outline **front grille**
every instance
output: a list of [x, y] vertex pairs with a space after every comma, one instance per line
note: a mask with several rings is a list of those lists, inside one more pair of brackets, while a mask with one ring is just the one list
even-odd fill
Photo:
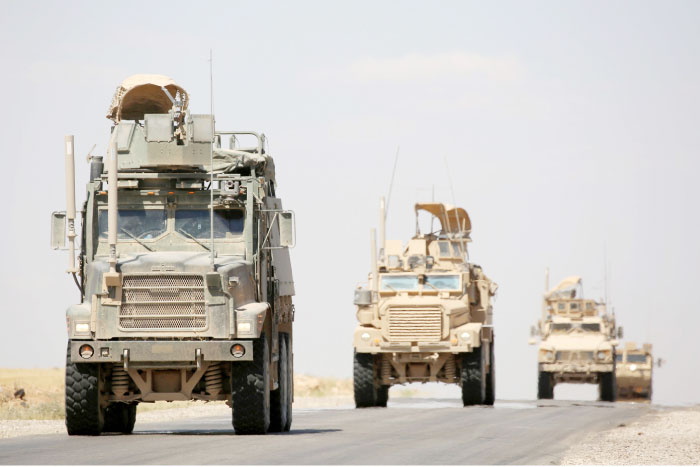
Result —
[[423, 307], [399, 308], [390, 308], [388, 312], [388, 336], [390, 341], [413, 342], [436, 342], [441, 340], [442, 330], [442, 313], [440, 307], [432, 306], [425, 306]]
[[594, 352], [590, 351], [556, 351], [556, 360], [569, 361], [590, 361], [594, 359]]
[[128, 330], [204, 330], [207, 325], [203, 277], [199, 275], [144, 275], [124, 275], [122, 291], [122, 301], [119, 317], [119, 325], [121, 329]]

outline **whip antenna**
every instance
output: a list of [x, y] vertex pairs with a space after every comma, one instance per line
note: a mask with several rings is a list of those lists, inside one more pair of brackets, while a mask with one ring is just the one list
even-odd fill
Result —
[[211, 134], [210, 157], [210, 237], [211, 246], [210, 251], [210, 262], [212, 271], [215, 271], [215, 258], [214, 235], [214, 189], [213, 180], [214, 176], [213, 157], [213, 150], [215, 138], [214, 129], [214, 115], [213, 92], [213, 64], [212, 49], [210, 49], [210, 55], [209, 59], [210, 69], [210, 110]]
[[389, 189], [384, 213], [384, 217], [386, 218], [388, 211], [394, 180], [399, 156], [400, 146], [399, 144], [396, 152], [394, 164], [390, 181]]

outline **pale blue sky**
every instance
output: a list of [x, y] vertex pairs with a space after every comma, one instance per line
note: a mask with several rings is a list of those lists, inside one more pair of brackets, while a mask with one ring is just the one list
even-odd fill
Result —
[[401, 150], [389, 215], [388, 237], [406, 239], [413, 233], [413, 202], [428, 199], [434, 184], [438, 199], [451, 202], [443, 159], [448, 157], [458, 203], [470, 212], [473, 224], [472, 256], [500, 286], [496, 308], [498, 398], [534, 398], [536, 369], [535, 349], [527, 346], [528, 328], [538, 318], [545, 265], [551, 267], [552, 281], [574, 273], [584, 276], [585, 290], [596, 297], [603, 295], [603, 250], [607, 244], [610, 293], [620, 323], [631, 340], [651, 340], [667, 364], [657, 372], [655, 395], [662, 402], [699, 402], [700, 370], [695, 353], [700, 252], [697, 236], [700, 70], [699, 3], [695, 2], [128, 2], [1, 2], [0, 26], [3, 104], [0, 122], [6, 193], [10, 192], [10, 219], [3, 223], [2, 316], [0, 366], [61, 366], [65, 352], [64, 308], [78, 297], [71, 278], [64, 273], [67, 257], [48, 248], [50, 211], [64, 209], [62, 135], [72, 133], [76, 137], [79, 200], [88, 170], [83, 157], [94, 143], [98, 154], [104, 152], [110, 123], [104, 116], [116, 85], [134, 72], [168, 74], [190, 91], [194, 112], [208, 112], [208, 53], [213, 48], [217, 128], [262, 130], [268, 135], [285, 206], [297, 212], [298, 246], [292, 253], [297, 286], [295, 370], [320, 375], [350, 376], [354, 325], [352, 287], [365, 279], [369, 268], [368, 230], [376, 225], [378, 198], [387, 191], [397, 144]]

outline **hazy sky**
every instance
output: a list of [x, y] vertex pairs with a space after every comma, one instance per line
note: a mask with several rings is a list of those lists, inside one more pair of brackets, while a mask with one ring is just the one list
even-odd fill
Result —
[[369, 229], [377, 224], [378, 198], [387, 193], [397, 145], [401, 147], [388, 220], [388, 237], [407, 240], [414, 231], [413, 202], [429, 200], [434, 185], [437, 200], [452, 202], [444, 160], [448, 158], [457, 203], [469, 210], [473, 225], [471, 256], [500, 287], [495, 307], [498, 398], [533, 398], [536, 393], [536, 354], [527, 344], [529, 326], [539, 317], [544, 267], [551, 267], [552, 283], [567, 275], [582, 274], [587, 295], [603, 296], [604, 252], [607, 248], [609, 296], [629, 340], [649, 341], [667, 364], [656, 372], [655, 397], [658, 402], [700, 402], [700, 374], [696, 346], [700, 317], [697, 295], [700, 255], [698, 243], [700, 64], [700, 3], [696, 2], [237, 2], [0, 2], [2, 112], [0, 118], [4, 188], [10, 201], [1, 232], [3, 265], [0, 274], [3, 294], [0, 367], [62, 366], [65, 354], [65, 308], [79, 298], [71, 278], [65, 273], [67, 254], [49, 250], [50, 211], [65, 209], [63, 135], [76, 134], [78, 199], [84, 199], [88, 150], [104, 153], [111, 122], [104, 117], [115, 86], [132, 73], [156, 73], [171, 76], [190, 92], [192, 111], [205, 114], [209, 107], [208, 54], [213, 49], [216, 128], [264, 130], [275, 158], [283, 206], [296, 210], [298, 243], [292, 254], [296, 285], [295, 370], [306, 373], [350, 377], [352, 366], [352, 335], [356, 322], [351, 290], [366, 278], [369, 267]]

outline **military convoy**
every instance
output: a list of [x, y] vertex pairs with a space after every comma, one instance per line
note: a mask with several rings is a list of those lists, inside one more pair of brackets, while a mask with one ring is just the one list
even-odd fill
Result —
[[535, 344], [535, 335], [540, 337], [538, 353], [538, 399], [552, 399], [554, 395], [554, 388], [557, 383], [589, 383], [598, 384], [600, 399], [604, 401], [615, 401], [616, 396], [615, 368], [616, 358], [615, 347], [619, 344], [615, 337], [622, 337], [622, 328], [616, 327], [615, 317], [607, 312], [605, 304], [589, 299], [582, 298], [582, 279], [576, 275], [563, 280], [555, 287], [545, 293], [543, 303], [541, 319], [532, 331], [533, 338], [530, 343]]
[[[415, 382], [441, 382], [461, 385], [463, 405], [493, 404], [495, 393], [494, 340], [492, 299], [497, 287], [477, 265], [468, 262], [467, 245], [470, 241], [471, 225], [470, 218], [464, 209], [438, 203], [415, 204], [417, 232], [405, 245], [399, 240], [385, 241], [385, 207], [383, 199], [380, 208], [380, 246], [377, 252], [375, 233], [372, 229], [371, 268], [368, 285], [355, 290], [354, 303], [357, 307], [358, 325], [354, 334], [354, 397], [357, 408], [387, 406], [389, 388], [393, 385]], [[418, 226], [418, 214], [426, 212], [440, 223], [440, 230], [421, 233]]]
[[647, 343], [639, 347], [633, 342], [627, 342], [623, 348], [617, 354], [616, 374], [618, 399], [624, 399], [629, 400], [640, 399], [651, 400], [652, 396], [652, 385], [654, 361], [652, 354], [652, 345]]
[[[52, 214], [52, 243], [55, 248], [66, 248], [66, 223], [71, 272], [80, 292], [80, 303], [70, 306], [66, 314], [69, 337], [66, 366], [66, 424], [69, 435], [97, 435], [103, 432], [131, 433], [135, 422], [137, 404], [158, 401], [226, 401], [232, 408], [232, 423], [237, 435], [289, 430], [292, 422], [292, 335], [294, 286], [288, 250], [294, 243], [294, 213], [283, 210], [277, 187], [273, 160], [267, 152], [265, 136], [251, 131], [218, 131], [212, 114], [193, 114], [188, 110], [189, 94], [172, 80], [161, 75], [135, 75], [118, 86], [107, 116], [113, 121], [107, 157], [92, 157], [85, 201], [80, 208], [81, 226], [76, 226], [73, 136], [66, 137], [67, 211]], [[76, 266], [75, 253], [78, 230], [80, 234]]]

